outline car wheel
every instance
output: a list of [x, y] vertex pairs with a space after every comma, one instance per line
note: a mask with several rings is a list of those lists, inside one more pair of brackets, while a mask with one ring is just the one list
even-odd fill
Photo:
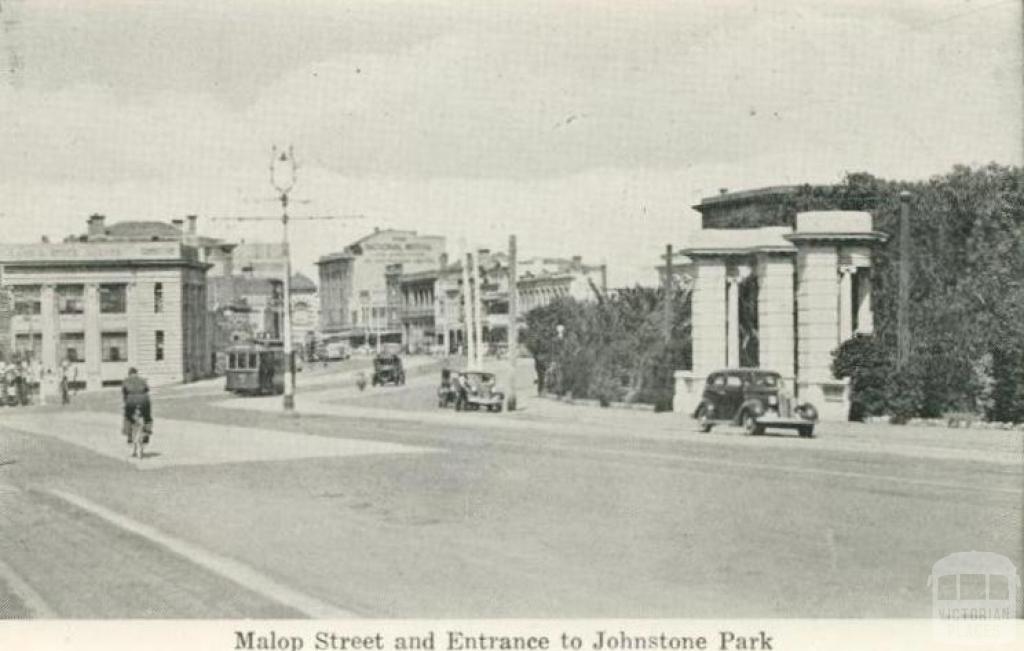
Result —
[[813, 430], [814, 430], [813, 426], [802, 426], [798, 428], [798, 433], [800, 437], [809, 438], [813, 438]]
[[764, 426], [758, 424], [754, 416], [751, 412], [745, 412], [742, 419], [742, 423], [746, 434], [751, 436], [756, 435], [760, 435], [764, 433]]
[[499, 403], [495, 407], [495, 411], [500, 413], [503, 409], [503, 405]]
[[698, 410], [697, 416], [698, 422], [698, 428], [701, 433], [708, 433], [713, 428], [708, 417], [706, 407], [702, 406]]
[[465, 406], [463, 401], [461, 398], [457, 398], [455, 404], [455, 410], [460, 412], [464, 410]]

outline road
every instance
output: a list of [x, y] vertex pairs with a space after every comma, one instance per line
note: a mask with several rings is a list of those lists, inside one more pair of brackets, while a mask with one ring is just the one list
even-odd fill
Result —
[[71, 406], [0, 410], [0, 617], [120, 618], [473, 617], [925, 617], [931, 613], [927, 578], [933, 563], [953, 551], [984, 550], [1003, 554], [1022, 568], [1022, 439], [1019, 432], [924, 431], [886, 426], [822, 425], [819, 438], [745, 437], [735, 430], [700, 434], [681, 416], [569, 406], [525, 395], [527, 376], [520, 378], [522, 411], [511, 414], [455, 414], [434, 405], [434, 373], [426, 366], [411, 371], [407, 386], [356, 390], [345, 365], [300, 385], [298, 416], [280, 414], [278, 398], [233, 399], [212, 383], [156, 391], [157, 432], [148, 459], [131, 461], [116, 434], [117, 392], [79, 395]]

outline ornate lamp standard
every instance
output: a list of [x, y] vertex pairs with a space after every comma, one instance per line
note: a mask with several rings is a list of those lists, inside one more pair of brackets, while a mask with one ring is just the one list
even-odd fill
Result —
[[282, 307], [283, 335], [283, 344], [285, 360], [285, 370], [283, 406], [286, 412], [294, 411], [294, 369], [291, 314], [290, 289], [291, 264], [288, 225], [288, 196], [296, 181], [296, 167], [292, 147], [279, 151], [275, 145], [272, 150], [270, 170], [270, 183], [278, 192], [282, 208], [282, 245], [285, 263], [284, 267]]

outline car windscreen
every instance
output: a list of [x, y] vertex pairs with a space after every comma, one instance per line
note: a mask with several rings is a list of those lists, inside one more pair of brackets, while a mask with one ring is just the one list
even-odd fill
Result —
[[779, 376], [771, 374], [755, 374], [752, 378], [752, 384], [757, 387], [776, 388], [781, 384]]

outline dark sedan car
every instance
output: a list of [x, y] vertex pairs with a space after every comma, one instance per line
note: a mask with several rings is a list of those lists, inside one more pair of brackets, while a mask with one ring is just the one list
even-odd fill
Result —
[[708, 377], [701, 401], [693, 415], [698, 421], [701, 431], [708, 432], [716, 424], [742, 425], [748, 435], [762, 435], [767, 427], [796, 430], [801, 437], [811, 437], [818, 418], [817, 410], [809, 403], [798, 401], [784, 391], [782, 378], [777, 372], [758, 369], [725, 369], [711, 373]]

